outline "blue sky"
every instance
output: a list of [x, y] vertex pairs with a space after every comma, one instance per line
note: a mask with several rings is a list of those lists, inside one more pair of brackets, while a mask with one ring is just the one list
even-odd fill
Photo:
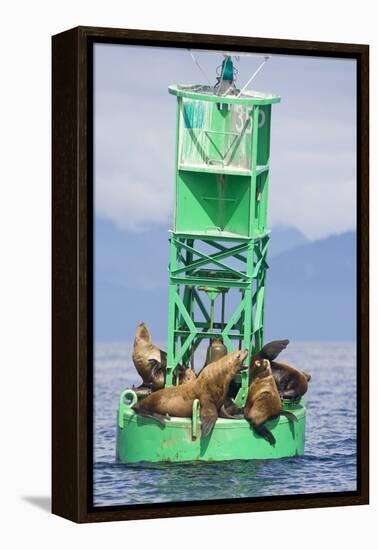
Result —
[[[96, 221], [95, 238], [96, 340], [132, 340], [137, 323], [143, 320], [151, 327], [154, 336], [164, 342], [166, 336], [168, 275], [168, 229], [172, 226], [174, 179], [176, 98], [168, 93], [168, 85], [178, 83], [204, 83], [204, 78], [186, 50], [135, 47], [115, 45], [95, 45], [95, 201]], [[275, 93], [282, 97], [282, 103], [273, 105], [268, 222], [270, 226], [293, 226], [312, 241], [355, 229], [356, 150], [355, 143], [355, 62], [351, 60], [272, 56], [253, 82], [253, 89]], [[355, 240], [351, 237], [321, 242], [320, 246], [285, 257], [269, 272], [267, 285], [266, 332], [271, 338], [308, 339], [349, 339], [353, 337], [355, 292], [354, 269]], [[238, 72], [237, 86], [243, 86], [261, 62], [261, 58], [242, 57], [236, 65]], [[215, 83], [216, 69], [223, 59], [221, 55], [198, 52], [197, 58], [211, 80]], [[295, 273], [286, 278], [282, 292], [282, 273], [294, 266]], [[311, 272], [312, 276], [300, 295], [297, 290]], [[272, 232], [272, 243], [275, 235], [287, 234], [279, 230]], [[323, 332], [316, 332], [317, 327], [324, 327]], [[325, 312], [328, 324], [325, 330]]]
[[[281, 224], [295, 226], [310, 239], [318, 239], [355, 228], [356, 153], [355, 110], [356, 68], [354, 60], [291, 56], [272, 56], [253, 82], [253, 89], [280, 94], [283, 102], [273, 106], [272, 127], [269, 220], [271, 226]], [[170, 226], [172, 216], [174, 169], [175, 117], [175, 98], [168, 94], [167, 86], [174, 83], [201, 83], [205, 80], [193, 62], [187, 50], [138, 47], [98, 44], [95, 48], [95, 205], [96, 217], [116, 224], [118, 228], [128, 232], [153, 231], [155, 227]], [[243, 85], [262, 61], [258, 58], [242, 57], [236, 64], [238, 71], [237, 85]], [[199, 52], [195, 55], [211, 80], [215, 82], [215, 72], [222, 59], [221, 55]]]

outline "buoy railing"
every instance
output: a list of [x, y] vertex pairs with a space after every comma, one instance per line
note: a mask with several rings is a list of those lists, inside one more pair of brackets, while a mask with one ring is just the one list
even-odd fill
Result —
[[200, 403], [198, 399], [193, 400], [192, 411], [192, 438], [193, 440], [197, 439], [200, 435]]
[[[126, 410], [130, 410], [136, 404], [138, 400], [136, 393], [131, 389], [125, 389], [121, 394], [119, 398], [118, 415], [118, 425], [122, 430], [124, 427], [124, 414]], [[128, 400], [127, 402], [124, 400]]]

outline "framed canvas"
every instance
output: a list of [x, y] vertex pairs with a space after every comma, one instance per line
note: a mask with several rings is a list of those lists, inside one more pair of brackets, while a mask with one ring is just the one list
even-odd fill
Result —
[[52, 363], [52, 512], [76, 522], [88, 522], [367, 504], [369, 492], [368, 251], [369, 213], [369, 48], [364, 45], [102, 28], [78, 27], [52, 37], [52, 180], [53, 298]]

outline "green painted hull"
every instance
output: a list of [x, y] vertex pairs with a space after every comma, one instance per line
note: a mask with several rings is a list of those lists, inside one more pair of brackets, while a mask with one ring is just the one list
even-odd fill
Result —
[[122, 463], [153, 462], [219, 461], [234, 460], [271, 459], [304, 455], [306, 411], [302, 403], [286, 405], [285, 409], [290, 410], [297, 418], [297, 422], [289, 422], [285, 416], [267, 422], [266, 425], [274, 435], [277, 443], [273, 446], [253, 431], [248, 422], [243, 419], [239, 420], [218, 419], [212, 433], [205, 438], [201, 437], [200, 420], [194, 425], [191, 418], [174, 418], [165, 422], [164, 426], [152, 419], [142, 417], [136, 414], [130, 407], [122, 406], [118, 412], [117, 441], [117, 461]]

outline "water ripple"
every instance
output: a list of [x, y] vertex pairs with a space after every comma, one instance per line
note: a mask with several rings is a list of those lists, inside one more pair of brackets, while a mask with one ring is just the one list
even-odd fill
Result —
[[98, 506], [111, 505], [257, 497], [280, 495], [349, 491], [356, 490], [356, 375], [355, 344], [322, 342], [318, 343], [291, 343], [289, 349], [282, 354], [282, 360], [289, 362], [311, 373], [312, 379], [306, 399], [307, 417], [305, 456], [274, 460], [240, 461], [211, 463], [151, 464], [124, 465], [115, 463], [116, 413], [118, 395], [123, 388], [140, 383], [131, 361], [131, 349], [129, 345], [118, 343], [97, 344], [95, 363], [95, 432], [94, 501]]

